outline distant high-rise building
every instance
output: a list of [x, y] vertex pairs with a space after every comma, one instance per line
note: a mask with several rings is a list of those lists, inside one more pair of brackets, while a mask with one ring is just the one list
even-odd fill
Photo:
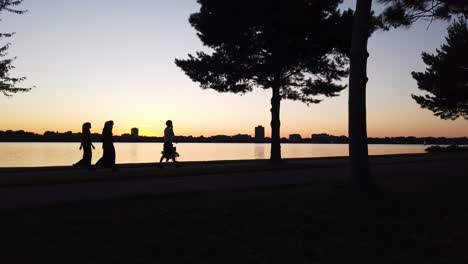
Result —
[[132, 128], [131, 131], [131, 136], [136, 137], [140, 136], [139, 135], [139, 129], [137, 128]]
[[255, 141], [257, 142], [261, 142], [265, 140], [265, 130], [263, 126], [259, 125], [260, 126], [255, 127]]
[[289, 141], [293, 143], [297, 143], [301, 142], [302, 138], [300, 134], [290, 134], [289, 137]]

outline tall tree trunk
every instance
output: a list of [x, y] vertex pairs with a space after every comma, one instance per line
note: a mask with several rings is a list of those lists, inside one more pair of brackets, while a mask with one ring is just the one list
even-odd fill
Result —
[[281, 161], [281, 156], [280, 133], [280, 103], [281, 99], [280, 94], [280, 88], [281, 87], [277, 86], [272, 87], [271, 110], [272, 117], [271, 122], [271, 150], [270, 161], [275, 163]]
[[366, 120], [366, 85], [368, 80], [367, 75], [367, 59], [369, 55], [367, 49], [369, 34], [372, 0], [357, 0], [356, 7], [356, 11], [353, 26], [350, 61], [349, 94], [349, 124], [349, 154], [350, 158], [349, 171], [352, 183], [361, 189], [365, 190], [369, 189], [372, 185], [369, 168]]

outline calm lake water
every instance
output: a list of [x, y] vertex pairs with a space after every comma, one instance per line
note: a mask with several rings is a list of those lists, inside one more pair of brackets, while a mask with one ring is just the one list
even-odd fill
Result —
[[[81, 159], [82, 153], [79, 149], [80, 143], [0, 143], [0, 167], [24, 167], [70, 165]], [[270, 144], [235, 144], [213, 143], [180, 143], [175, 145], [180, 156], [179, 161], [235, 160], [240, 159], [265, 159], [269, 158], [270, 148]], [[162, 143], [115, 143], [117, 163], [142, 163], [159, 161], [160, 155], [162, 148]], [[287, 158], [319, 157], [340, 156], [348, 156], [348, 144], [282, 144], [282, 157]], [[369, 145], [369, 155], [412, 153], [423, 153], [426, 146], [420, 145]], [[96, 148], [93, 153], [93, 163], [97, 161], [102, 155], [101, 143], [94, 143]]]

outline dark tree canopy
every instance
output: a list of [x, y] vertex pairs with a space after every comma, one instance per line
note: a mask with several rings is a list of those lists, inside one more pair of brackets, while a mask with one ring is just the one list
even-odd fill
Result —
[[[21, 92], [27, 92], [32, 88], [28, 88], [18, 87], [17, 85], [21, 82], [25, 80], [25, 77], [11, 77], [9, 73], [14, 67], [12, 63], [15, 58], [6, 58], [8, 55], [7, 51], [10, 45], [11, 44], [7, 43], [0, 47], [0, 91], [6, 96], [10, 96], [14, 93]], [[5, 11], [13, 13], [20, 14], [24, 13], [26, 11], [14, 9], [20, 4], [21, 4], [22, 0], [0, 0], [0, 16], [4, 10]], [[0, 41], [1, 41], [12, 36], [14, 33], [0, 33]]]
[[257, 88], [272, 89], [271, 108], [272, 117], [271, 124], [272, 130], [271, 161], [281, 161], [280, 140], [280, 100], [285, 99], [298, 100], [308, 104], [321, 102], [317, 95], [336, 96], [346, 86], [334, 83], [347, 75], [347, 56], [350, 44], [352, 11], [342, 13], [337, 9], [342, 0], [319, 1], [315, 0], [198, 0], [201, 6], [200, 11], [191, 15], [189, 21], [196, 30], [202, 42], [211, 49], [210, 53], [198, 52], [187, 59], [176, 59], [175, 63], [194, 81], [200, 83], [201, 88], [206, 89], [210, 88], [220, 92], [245, 93]]
[[449, 20], [455, 17], [460, 18], [449, 27], [447, 41], [435, 55], [424, 53], [422, 55], [423, 60], [428, 66], [426, 73], [412, 73], [413, 77], [417, 80], [419, 89], [423, 90], [430, 93], [430, 95], [422, 96], [411, 95], [423, 108], [428, 108], [443, 119], [455, 119], [461, 116], [467, 119], [467, 80], [468, 70], [467, 65], [468, 61], [467, 56], [468, 51], [467, 40], [466, 18], [468, 20], [468, 0], [378, 0], [388, 6], [381, 15], [385, 25], [394, 27], [403, 26], [409, 26], [416, 21], [420, 19], [425, 19], [431, 21], [435, 19], [442, 20]]
[[345, 86], [333, 83], [347, 75], [347, 60], [344, 54], [348, 49], [351, 31], [350, 30], [352, 15], [350, 11], [341, 14], [336, 8], [341, 1], [292, 0], [288, 1], [250, 0], [221, 1], [217, 0], [199, 0], [201, 7], [200, 12], [191, 15], [189, 20], [204, 44], [212, 49], [213, 53], [198, 52], [195, 56], [191, 55], [185, 60], [176, 58], [176, 63], [194, 82], [199, 82], [204, 89], [210, 88], [222, 92], [245, 93], [257, 86], [266, 89], [276, 86], [281, 88], [281, 98], [301, 101], [307, 103], [318, 103], [317, 95], [336, 96]]
[[26, 11], [20, 10], [14, 8], [19, 5], [24, 1], [22, 0], [0, 0], [0, 15], [1, 13], [1, 12], [6, 11], [13, 13], [20, 14], [24, 13]]
[[388, 5], [382, 14], [382, 16], [387, 24], [394, 27], [403, 26], [409, 26], [418, 19], [425, 19], [429, 20], [438, 19], [446, 20], [451, 18], [453, 16], [461, 16], [468, 17], [468, 0], [380, 0], [378, 1], [387, 5]]
[[426, 108], [434, 112], [435, 115], [445, 119], [456, 119], [461, 116], [468, 120], [468, 26], [465, 19], [459, 19], [450, 25], [448, 29], [447, 43], [441, 46], [434, 55], [426, 53], [422, 54], [423, 61], [428, 66], [425, 72], [412, 72], [413, 78], [416, 79], [419, 89], [429, 93], [428, 95], [422, 96], [411, 95], [421, 107]]

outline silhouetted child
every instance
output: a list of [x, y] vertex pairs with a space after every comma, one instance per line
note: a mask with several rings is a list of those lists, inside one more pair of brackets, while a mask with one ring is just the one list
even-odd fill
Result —
[[81, 144], [79, 150], [83, 149], [83, 156], [81, 160], [74, 164], [72, 165], [75, 167], [85, 167], [89, 169], [91, 168], [92, 150], [93, 149], [95, 148], [91, 141], [91, 133], [90, 131], [91, 127], [91, 123], [87, 122], [82, 125], [82, 137]]
[[162, 168], [162, 163], [163, 159], [166, 159], [166, 163], [169, 159], [172, 159], [174, 163], [177, 163], [176, 159], [179, 155], [176, 151], [176, 149], [173, 145], [174, 132], [173, 131], [173, 124], [171, 120], [167, 120], [166, 123], [166, 127], [164, 131], [164, 142], [162, 154], [160, 161], [159, 167]]
[[102, 141], [103, 155], [97, 162], [94, 166], [93, 168], [95, 169], [98, 167], [108, 168], [112, 168], [114, 172], [118, 170], [117, 169], [115, 162], [116, 155], [115, 153], [115, 149], [113, 143], [113, 133], [112, 135], [113, 121], [111, 120], [106, 122], [105, 123], [102, 134]]

